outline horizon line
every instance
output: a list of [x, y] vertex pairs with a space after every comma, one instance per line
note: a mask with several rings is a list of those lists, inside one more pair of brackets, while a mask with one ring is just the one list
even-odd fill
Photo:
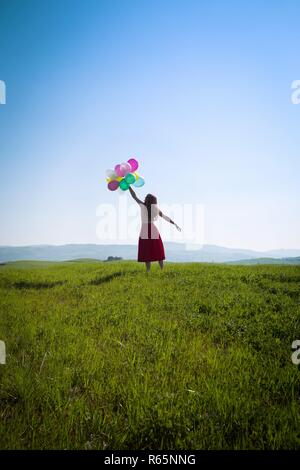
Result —
[[[113, 246], [136, 246], [136, 243], [91, 243], [88, 242], [84, 243], [68, 243], [52, 244], [46, 243], [40, 244], [36, 243], [21, 245], [0, 245], [0, 248], [18, 248], [41, 247], [53, 247], [76, 246], [82, 246], [86, 245], [95, 246]], [[201, 248], [199, 248], [199, 251], [208, 246], [213, 247], [224, 248], [230, 250], [250, 251], [262, 253], [266, 253], [274, 251], [300, 251], [300, 248], [282, 248], [284, 247], [276, 248], [263, 249], [233, 247], [229, 247], [224, 245], [220, 245], [211, 243], [203, 243]], [[163, 243], [170, 243], [178, 245], [193, 245], [193, 244], [180, 241], [173, 241], [167, 240]], [[200, 244], [194, 244], [196, 246]]]

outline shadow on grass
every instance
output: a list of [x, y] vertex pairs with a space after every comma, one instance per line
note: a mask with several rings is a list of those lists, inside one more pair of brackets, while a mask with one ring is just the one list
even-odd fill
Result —
[[115, 272], [115, 273], [95, 279], [90, 282], [91, 285], [100, 285], [106, 283], [115, 279], [119, 277], [124, 275], [124, 273], [122, 272]]
[[51, 288], [62, 285], [66, 283], [66, 281], [39, 282], [23, 281], [17, 281], [19, 282], [12, 283], [10, 287], [12, 287], [18, 289], [38, 289], [36, 290]]

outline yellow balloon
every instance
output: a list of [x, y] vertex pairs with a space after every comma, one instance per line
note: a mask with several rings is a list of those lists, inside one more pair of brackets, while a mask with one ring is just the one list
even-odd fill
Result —
[[107, 177], [106, 180], [108, 182], [112, 181], [112, 179]]
[[137, 181], [139, 178], [138, 174], [135, 172], [133, 173], [136, 178]]
[[117, 177], [116, 180], [120, 182], [123, 178], [124, 177]]

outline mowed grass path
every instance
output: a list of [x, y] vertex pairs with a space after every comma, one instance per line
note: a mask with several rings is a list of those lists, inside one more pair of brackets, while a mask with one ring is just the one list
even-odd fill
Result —
[[300, 338], [300, 268], [287, 266], [235, 266], [200, 264], [168, 264], [162, 273], [156, 266], [147, 278], [144, 267], [135, 262], [97, 263], [25, 263], [0, 266], [0, 339], [5, 340], [7, 351], [7, 365], [0, 365], [0, 449], [291, 449], [300, 448], [300, 369], [291, 362], [292, 341]]

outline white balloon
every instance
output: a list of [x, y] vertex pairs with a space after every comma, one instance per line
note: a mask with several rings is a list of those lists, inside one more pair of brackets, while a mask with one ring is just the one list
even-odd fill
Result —
[[108, 178], [115, 179], [117, 176], [115, 172], [113, 171], [115, 170], [107, 169], [106, 171], [106, 175]]

